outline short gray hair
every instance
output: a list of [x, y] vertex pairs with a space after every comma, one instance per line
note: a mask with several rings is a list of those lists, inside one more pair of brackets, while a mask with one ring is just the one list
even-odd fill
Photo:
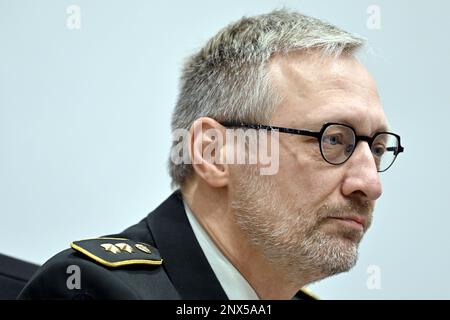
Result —
[[[187, 59], [181, 74], [180, 91], [171, 122], [172, 132], [178, 129], [189, 130], [194, 121], [201, 117], [210, 117], [220, 121], [224, 120], [261, 123], [269, 120], [275, 110], [280, 98], [272, 88], [269, 79], [267, 66], [270, 58], [275, 54], [285, 54], [294, 50], [318, 49], [324, 54], [338, 56], [344, 54], [352, 54], [364, 44], [364, 39], [317, 19], [290, 10], [283, 9], [252, 17], [244, 17], [224, 28], [208, 41], [206, 45]], [[169, 172], [172, 179], [172, 186], [182, 186], [193, 171], [192, 165], [187, 163], [175, 164], [169, 157]], [[172, 150], [179, 142], [173, 141]]]

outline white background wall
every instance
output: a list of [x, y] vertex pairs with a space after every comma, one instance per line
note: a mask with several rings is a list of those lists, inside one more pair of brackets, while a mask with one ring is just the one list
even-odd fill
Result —
[[[265, 12], [285, 6], [325, 20], [369, 38], [370, 48], [362, 58], [377, 80], [386, 112], [395, 131], [401, 134], [406, 151], [390, 171], [383, 175], [384, 193], [378, 204], [373, 225], [362, 244], [359, 264], [351, 271], [313, 285], [312, 289], [322, 298], [390, 299], [395, 298], [450, 298], [449, 279], [450, 212], [448, 183], [450, 176], [448, 168], [450, 151], [448, 143], [450, 91], [449, 87], [450, 59], [450, 2], [434, 0], [423, 1], [309, 0], [285, 1], [253, 0], [213, 1], [209, 0], [119, 1], [80, 0], [68, 1], [0, 0], [0, 252], [41, 264], [58, 251], [65, 249], [71, 240], [117, 232], [141, 219], [170, 194], [166, 162], [170, 144], [169, 120], [177, 96], [179, 71], [184, 57], [193, 52], [222, 27], [242, 16]], [[74, 4], [81, 8], [81, 30], [67, 29], [67, 7]], [[381, 14], [380, 29], [368, 29], [368, 6], [378, 5]], [[371, 289], [371, 284], [370, 265], [379, 271], [380, 289]]]

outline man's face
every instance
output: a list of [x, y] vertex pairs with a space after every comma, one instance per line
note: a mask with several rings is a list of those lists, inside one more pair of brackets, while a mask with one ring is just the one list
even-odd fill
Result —
[[[360, 142], [348, 161], [340, 165], [332, 165], [323, 160], [317, 138], [280, 133], [279, 162], [279, 172], [272, 176], [259, 176], [259, 170], [251, 166], [235, 166], [231, 170], [230, 192], [238, 223], [274, 265], [282, 269], [294, 281], [300, 276], [316, 280], [337, 273], [349, 270], [356, 262], [358, 245], [364, 233], [370, 227], [375, 200], [382, 194], [380, 180], [370, 148], [366, 142]], [[329, 58], [296, 52], [283, 57], [279, 56], [273, 58], [270, 64], [270, 77], [275, 90], [282, 96], [282, 100], [271, 120], [270, 125], [319, 131], [326, 122], [336, 122], [352, 126], [358, 135], [371, 136], [386, 127], [386, 121], [377, 92], [375, 83], [364, 67], [356, 59], [349, 57]]]

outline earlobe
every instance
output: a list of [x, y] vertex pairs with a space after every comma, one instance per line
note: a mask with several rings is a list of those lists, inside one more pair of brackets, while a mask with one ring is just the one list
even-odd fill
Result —
[[211, 118], [203, 117], [196, 120], [191, 127], [189, 134], [189, 154], [193, 168], [197, 175], [209, 185], [212, 187], [222, 187], [227, 185], [229, 173], [228, 172], [229, 169], [225, 161], [226, 157], [225, 152], [223, 127], [217, 122]]

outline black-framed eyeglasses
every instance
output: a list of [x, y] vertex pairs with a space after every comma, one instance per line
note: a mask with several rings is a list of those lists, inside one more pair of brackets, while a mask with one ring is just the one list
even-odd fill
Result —
[[384, 172], [390, 168], [399, 154], [405, 150], [401, 145], [400, 136], [394, 133], [388, 132], [379, 132], [371, 137], [357, 135], [355, 129], [348, 125], [337, 123], [327, 123], [322, 126], [321, 130], [317, 132], [306, 130], [280, 127], [267, 125], [255, 124], [251, 124], [229, 121], [224, 121], [219, 124], [229, 128], [233, 127], [266, 130], [298, 135], [315, 137], [319, 141], [321, 154], [324, 160], [333, 165], [339, 165], [345, 163], [352, 155], [359, 141], [366, 141], [371, 149], [378, 172]]

